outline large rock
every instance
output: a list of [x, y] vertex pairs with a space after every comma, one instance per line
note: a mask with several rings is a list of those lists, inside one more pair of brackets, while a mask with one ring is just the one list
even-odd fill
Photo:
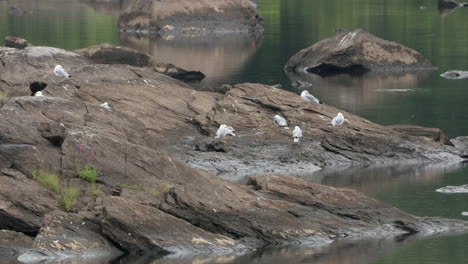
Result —
[[[103, 206], [77, 205], [76, 211], [86, 211], [103, 216], [101, 224], [107, 239], [133, 253], [155, 250], [160, 253], [189, 251], [202, 252], [225, 252], [231, 244], [250, 248], [269, 243], [307, 242], [313, 245], [321, 245], [341, 236], [354, 237], [376, 237], [467, 229], [465, 222], [418, 218], [352, 191], [316, 185], [285, 175], [263, 176], [250, 180], [250, 186], [243, 186], [220, 179], [205, 171], [195, 169], [186, 163], [208, 170], [230, 170], [234, 174], [259, 174], [267, 171], [298, 172], [291, 169], [303, 166], [301, 170], [307, 173], [321, 165], [366, 162], [459, 162], [458, 151], [452, 147], [397, 132], [327, 105], [305, 103], [295, 94], [261, 84], [242, 84], [227, 88], [226, 94], [194, 91], [184, 83], [149, 70], [132, 66], [95, 64], [75, 53], [47, 47], [28, 47], [22, 50], [0, 47], [0, 79], [4, 89], [15, 96], [0, 101], [0, 164], [5, 168], [12, 168], [29, 176], [33, 169], [46, 168], [55, 171], [73, 187], [76, 181], [87, 187], [87, 182], [76, 178], [77, 165], [89, 163], [100, 169], [99, 183], [103, 188]], [[22, 229], [36, 232], [45, 214], [55, 209], [55, 200], [48, 199], [45, 188], [27, 179], [27, 188], [37, 186], [37, 190], [27, 189], [8, 175], [0, 176], [8, 183], [0, 195], [11, 212], [8, 219], [33, 219]], [[201, 152], [194, 150], [195, 141], [213, 136], [221, 123], [235, 126], [237, 137], [221, 139], [226, 152]], [[271, 118], [277, 113], [282, 114], [291, 125], [299, 124], [305, 132], [300, 144], [293, 146], [291, 131], [274, 126]], [[52, 238], [63, 229], [77, 227], [66, 224], [50, 226], [43, 222], [42, 238]], [[49, 85], [42, 91], [46, 97], [31, 97], [29, 87], [31, 81], [43, 81]], [[349, 123], [339, 127], [328, 127], [329, 120], [340, 111], [344, 113]], [[52, 69], [59, 63], [74, 77], [69, 80], [55, 76]], [[88, 231], [79, 229], [65, 245], [88, 236]], [[40, 208], [23, 209], [25, 197], [40, 203]], [[172, 234], [179, 228], [189, 231], [175, 242]], [[60, 248], [47, 245], [46, 250], [60, 253]], [[110, 104], [110, 110], [99, 107], [104, 100]], [[133, 193], [118, 189], [134, 185]], [[67, 213], [63, 219], [81, 217]], [[92, 232], [97, 233], [99, 223], [95, 222]], [[112, 189], [119, 198], [109, 198]], [[82, 199], [90, 199], [90, 194], [83, 193]], [[160, 231], [151, 233], [152, 227]], [[49, 227], [56, 231], [48, 233]]]
[[101, 225], [98, 219], [90, 213], [87, 215], [70, 213], [66, 213], [61, 211], [53, 211], [45, 216], [40, 232], [35, 238], [31, 248], [19, 256], [19, 260], [23, 262], [39, 262], [51, 259], [56, 261], [73, 258], [93, 259], [120, 256], [122, 252], [113, 246], [101, 232]]
[[164, 0], [160, 1], [142, 0], [134, 0], [128, 4], [119, 17], [119, 29], [126, 31], [147, 32], [163, 34], [197, 34], [216, 33], [237, 32], [258, 31], [263, 29], [263, 20], [256, 10], [255, 4], [249, 0], [226, 0], [222, 1], [190, 0]]
[[20, 233], [8, 230], [0, 230], [0, 254], [2, 262], [11, 263], [16, 263], [16, 259], [17, 259], [19, 255], [32, 248], [33, 241], [31, 237], [27, 236], [22, 233]]
[[[5, 229], [14, 230], [32, 235], [38, 232], [41, 226], [44, 215], [58, 208], [57, 201], [55, 195], [37, 182], [14, 170], [3, 168], [0, 173], [0, 229]], [[6, 147], [3, 143], [0, 147], [4, 148]], [[11, 156], [18, 155], [12, 152]], [[10, 154], [5, 156], [9, 158]]]
[[322, 40], [307, 48], [300, 51], [290, 58], [285, 67], [285, 71], [292, 71], [310, 73], [314, 73], [320, 75], [331, 75], [340, 73], [357, 74], [362, 74], [370, 71], [381, 72], [392, 72], [434, 70], [435, 68], [431, 63], [415, 50], [394, 42], [381, 39], [362, 29], [358, 29], [353, 31], [340, 34], [330, 38]]
[[109, 197], [104, 200], [104, 210], [102, 224], [104, 233], [126, 250], [132, 254], [139, 255], [164, 255], [169, 253], [182, 254], [185, 252], [200, 253], [218, 253], [222, 252], [227, 253], [242, 251], [244, 247], [234, 240], [232, 238], [208, 232], [185, 221], [172, 216], [152, 207], [139, 204], [116, 197]]
[[141, 67], [147, 67], [159, 73], [164, 74], [176, 79], [187, 82], [194, 82], [202, 80], [205, 76], [205, 75], [199, 71], [188, 71], [167, 63], [162, 62], [158, 62], [151, 56], [145, 53], [125, 47], [108, 44], [101, 44], [82, 49], [75, 50], [75, 52], [85, 57], [98, 64], [123, 64]]

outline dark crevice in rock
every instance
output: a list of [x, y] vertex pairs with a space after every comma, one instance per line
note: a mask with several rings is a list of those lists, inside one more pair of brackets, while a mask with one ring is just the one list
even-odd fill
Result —
[[313, 73], [319, 75], [323, 77], [327, 76], [331, 76], [339, 74], [345, 73], [356, 76], [362, 75], [370, 71], [364, 66], [360, 64], [356, 64], [345, 67], [341, 67], [336, 65], [324, 63], [315, 67], [307, 68], [306, 71], [310, 73]]
[[407, 232], [406, 236], [410, 235], [413, 235], [419, 233], [419, 230], [418, 230], [413, 227], [402, 221], [398, 220], [399, 221], [394, 221], [394, 225], [395, 227], [405, 231]]
[[47, 84], [43, 82], [37, 81], [33, 81], [35, 82], [30, 83], [29, 87], [31, 92], [31, 96], [33, 96], [36, 92], [44, 90], [47, 86]]

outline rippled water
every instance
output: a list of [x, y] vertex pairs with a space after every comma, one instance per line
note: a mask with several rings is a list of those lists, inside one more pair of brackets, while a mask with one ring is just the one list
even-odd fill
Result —
[[[313, 83], [311, 92], [325, 102], [381, 124], [410, 124], [440, 127], [451, 137], [468, 135], [468, 113], [466, 109], [468, 94], [468, 80], [451, 81], [439, 77], [440, 73], [450, 69], [468, 70], [468, 7], [450, 11], [438, 9], [436, 0], [260, 0], [260, 11], [265, 19], [265, 32], [262, 36], [243, 35], [199, 38], [145, 37], [118, 33], [116, 26], [120, 7], [126, 0], [88, 1], [70, 0], [0, 0], [0, 39], [7, 35], [16, 35], [27, 39], [34, 44], [60, 47], [71, 50], [105, 42], [128, 46], [151, 54], [159, 59], [187, 69], [200, 70], [208, 76], [196, 89], [214, 89], [223, 83], [257, 82], [282, 85], [284, 89], [301, 92], [289, 84], [297, 78]], [[401, 263], [408, 264], [431, 263], [468, 263], [468, 235], [453, 235], [401, 241], [394, 240], [342, 241], [324, 248], [269, 248], [242, 256], [167, 258], [159, 260], [136, 260], [122, 259], [113, 262], [122, 263], [138, 262], [143, 263]], [[438, 187], [468, 183], [468, 168], [462, 164], [455, 166], [432, 164], [424, 166], [409, 166], [373, 168], [327, 169], [304, 178], [314, 182], [357, 189], [371, 196], [417, 215], [440, 216], [463, 219], [460, 212], [468, 209], [468, 194], [446, 195], [434, 192]], [[336, 35], [336, 29], [352, 30], [361, 27], [380, 37], [401, 43], [419, 51], [437, 66], [440, 70], [424, 74], [370, 75], [353, 78], [342, 76], [323, 78], [315, 76], [286, 76], [283, 71], [284, 64], [294, 53], [322, 39]], [[8, 5], [15, 5], [32, 13], [19, 16], [8, 15]]]

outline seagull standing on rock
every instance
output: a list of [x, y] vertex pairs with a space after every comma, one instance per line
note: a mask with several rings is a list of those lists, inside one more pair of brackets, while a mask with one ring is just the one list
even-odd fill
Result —
[[284, 129], [289, 129], [287, 122], [284, 118], [278, 115], [275, 115], [273, 119], [274, 119], [274, 123], [278, 126], [286, 128]]
[[110, 108], [110, 107], [107, 102], [105, 102], [101, 104], [100, 107], [105, 108], [103, 109], [109, 110]]
[[330, 124], [333, 126], [337, 126], [342, 125], [345, 121], [346, 120], [341, 112], [336, 115], [338, 116], [336, 116], [331, 120]]
[[61, 65], [57, 65], [54, 70], [54, 74], [57, 76], [69, 78], [72, 76], [70, 75], [63, 69]]
[[222, 124], [218, 129], [216, 133], [215, 139], [220, 138], [221, 138], [227, 135], [235, 136], [234, 132], [236, 131], [230, 126], [228, 126], [224, 124]]
[[44, 96], [42, 92], [41, 91], [39, 91], [33, 94], [35, 95], [33, 96], [38, 97], [43, 97]]
[[320, 102], [317, 98], [312, 95], [306, 90], [304, 90], [303, 92], [302, 90], [301, 97], [302, 99], [308, 102], [312, 102], [315, 103], [320, 104]]
[[297, 126], [296, 125], [293, 131], [293, 135], [294, 141], [295, 143], [299, 142], [299, 140], [302, 136], [302, 130]]

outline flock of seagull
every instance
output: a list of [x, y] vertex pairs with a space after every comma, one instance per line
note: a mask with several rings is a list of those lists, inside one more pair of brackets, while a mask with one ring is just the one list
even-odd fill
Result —
[[[215, 139], [218, 139], [228, 135], [235, 136], [234, 132], [235, 132], [234, 128], [230, 126], [224, 125], [226, 124], [221, 124], [216, 133]], [[312, 95], [306, 90], [301, 92], [301, 97], [304, 101], [314, 103], [320, 104], [321, 103], [317, 98]], [[285, 129], [289, 129], [286, 119], [279, 115], [274, 115], [273, 120], [274, 124]], [[340, 112], [331, 120], [329, 124], [333, 126], [339, 126], [343, 124], [343, 123], [347, 121], [344, 117], [342, 113]], [[293, 133], [293, 137], [294, 143], [298, 143], [302, 135], [302, 131], [299, 126], [295, 126]]]
[[[71, 78], [72, 76], [66, 71], [65, 71], [61, 65], [56, 65], [53, 72], [54, 72], [55, 75], [60, 77]], [[109, 110], [110, 108], [109, 104], [106, 102], [103, 103], [99, 106], [106, 110]], [[42, 92], [40, 91], [36, 91], [33, 96], [35, 96], [39, 97], [44, 96]]]
[[[222, 123], [216, 132], [215, 139], [218, 139], [228, 135], [235, 136], [235, 129]], [[321, 103], [317, 98], [312, 95], [306, 90], [301, 92], [301, 97], [304, 101], [314, 103], [320, 104]], [[273, 118], [274, 124], [285, 129], [289, 129], [286, 119], [279, 115], [275, 115]], [[55, 75], [60, 77], [71, 78], [71, 75], [66, 71], [65, 71], [61, 65], [56, 65], [53, 71]], [[346, 120], [342, 113], [338, 113], [329, 123], [333, 126], [339, 126], [343, 124]], [[299, 126], [295, 126], [293, 133], [293, 140], [297, 144], [302, 136], [302, 131]], [[105, 102], [100, 105], [103, 109], [108, 110], [110, 109], [109, 103]], [[44, 96], [41, 91], [37, 91], [33, 96]]]

